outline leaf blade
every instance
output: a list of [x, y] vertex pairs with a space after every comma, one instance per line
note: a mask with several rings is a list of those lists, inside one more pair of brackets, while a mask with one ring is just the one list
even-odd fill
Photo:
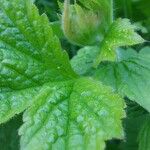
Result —
[[144, 41], [144, 39], [134, 31], [136, 29], [134, 25], [131, 25], [130, 21], [127, 19], [122, 19], [120, 18], [113, 22], [105, 36], [104, 40], [102, 42], [99, 54], [95, 60], [94, 65], [94, 67], [97, 67], [101, 61], [115, 61], [117, 58], [116, 48], [120, 47], [121, 46], [129, 46], [141, 43], [145, 42]]
[[66, 80], [70, 80], [78, 77], [71, 68], [68, 57], [64, 51], [62, 51], [60, 43], [57, 37], [54, 35], [47, 17], [44, 15], [40, 16], [37, 9], [33, 3], [29, 0], [16, 0], [12, 1], [6, 0], [1, 0], [0, 3], [1, 6], [0, 11], [0, 84], [0, 106], [2, 107], [0, 113], [1, 119], [1, 123], [6, 121], [17, 113], [17, 114], [21, 112], [31, 104], [31, 97], [36, 96], [35, 91], [39, 92], [41, 87], [46, 83], [50, 82]]
[[122, 57], [119, 63], [111, 63], [104, 66], [103, 64], [97, 71], [94, 76], [98, 79], [100, 80], [107, 85], [111, 85], [114, 89], [124, 96], [126, 96], [130, 99], [137, 102], [139, 104], [143, 107], [150, 112], [149, 90], [150, 85], [149, 78], [150, 72], [149, 65], [150, 63], [149, 58], [149, 54], [146, 55], [142, 54], [142, 52], [138, 54], [133, 50], [127, 50], [130, 52], [128, 52], [124, 50], [120, 50], [121, 56]]
[[[92, 67], [94, 60], [95, 57], [97, 53], [97, 50], [92, 47], [86, 47], [83, 49], [79, 50], [78, 54], [71, 61], [72, 66], [77, 73], [81, 75], [87, 76], [92, 75], [97, 79], [103, 83], [103, 84], [111, 86], [114, 90], [123, 96], [126, 96], [132, 100], [135, 101], [143, 107], [149, 111], [150, 111], [149, 90], [150, 84], [149, 80], [150, 70], [149, 68], [150, 64], [150, 51], [149, 47], [147, 47], [143, 48], [138, 54], [135, 50], [131, 49], [124, 50], [119, 48], [117, 52], [118, 56], [118, 62], [107, 62], [101, 63], [97, 69], [95, 69]], [[85, 66], [81, 69], [77, 67], [81, 64]], [[92, 49], [95, 52], [91, 53]], [[90, 60], [89, 62], [87, 61]]]
[[[25, 124], [21, 127], [19, 135], [22, 135], [21, 144], [22, 149], [46, 149], [60, 149], [60, 144], [62, 149], [72, 149], [70, 150], [79, 149], [104, 149], [105, 145], [104, 140], [110, 139], [114, 137], [118, 138], [122, 138], [123, 136], [121, 121], [120, 119], [125, 116], [124, 109], [123, 111], [124, 106], [123, 101], [120, 97], [112, 92], [110, 88], [104, 86], [100, 83], [88, 78], [81, 78], [71, 85], [71, 87], [64, 83], [61, 85], [58, 84], [59, 88], [55, 85], [58, 94], [57, 97], [55, 92], [46, 100], [42, 107], [44, 106], [44, 108], [40, 108], [32, 114], [34, 108], [28, 109], [24, 118]], [[52, 106], [50, 104], [48, 107], [47, 101], [52, 100], [54, 96], [59, 103], [52, 107], [55, 109], [50, 108], [51, 113], [49, 113], [47, 122], [40, 128], [40, 123], [36, 122], [35, 118], [38, 118], [39, 113], [41, 112], [41, 116], [43, 116], [41, 110], [45, 110]], [[36, 134], [32, 134], [33, 130], [38, 126], [40, 130]], [[62, 95], [62, 93], [67, 93], [61, 100], [59, 93]], [[65, 90], [67, 92], [62, 92], [61, 90]], [[42, 118], [40, 122], [43, 122]], [[111, 120], [112, 124], [109, 124]], [[111, 131], [109, 130], [111, 125]], [[35, 145], [39, 145], [36, 148]], [[64, 88], [65, 85], [68, 86]], [[106, 129], [104, 129], [104, 124]], [[47, 128], [49, 125], [49, 129]], [[114, 125], [113, 120], [115, 123]]]

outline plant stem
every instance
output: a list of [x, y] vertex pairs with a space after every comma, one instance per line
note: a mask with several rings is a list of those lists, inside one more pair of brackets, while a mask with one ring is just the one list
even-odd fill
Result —
[[112, 23], [114, 19], [114, 17], [113, 10], [114, 12], [113, 7], [113, 0], [109, 0], [110, 2], [109, 1], [110, 5], [110, 23]]
[[132, 19], [132, 5], [131, 0], [125, 0], [123, 1], [124, 9], [124, 13], [126, 18], [128, 18]]

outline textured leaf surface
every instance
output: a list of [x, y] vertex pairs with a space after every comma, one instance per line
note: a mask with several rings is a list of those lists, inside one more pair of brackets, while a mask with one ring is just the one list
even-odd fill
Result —
[[96, 59], [94, 63], [94, 66], [97, 67], [100, 62], [105, 60], [114, 61], [117, 59], [116, 47], [117, 48], [121, 46], [128, 46], [137, 44], [145, 42], [144, 41], [144, 39], [133, 30], [135, 30], [135, 26], [133, 25], [131, 25], [130, 21], [127, 19], [117, 19], [110, 27], [110, 28], [106, 34], [104, 40], [102, 41], [99, 54]]
[[36, 103], [25, 112], [24, 117], [24, 124], [21, 128], [19, 133], [22, 135], [21, 142], [21, 149], [30, 150], [28, 149], [39, 150], [43, 149], [62, 150], [92, 150], [103, 150], [105, 146], [105, 140], [113, 138], [122, 138], [123, 134], [121, 120], [125, 115], [123, 110], [124, 106], [123, 100], [117, 95], [113, 93], [111, 89], [94, 80], [86, 78], [79, 79], [73, 84], [69, 82], [60, 82], [53, 87], [48, 86], [44, 88], [43, 94], [37, 97]]
[[1, 0], [0, 4], [0, 82], [0, 124], [8, 120], [15, 115], [27, 109], [24, 115], [24, 123], [19, 132], [21, 136], [21, 149], [32, 150], [39, 150], [54, 149], [58, 150], [67, 149], [71, 150], [78, 149], [82, 150], [87, 149], [103, 150], [105, 146], [105, 141], [114, 138], [123, 138], [123, 133], [121, 120], [125, 115], [123, 108], [124, 108], [124, 102], [118, 95], [114, 94], [110, 88], [103, 85], [98, 81], [86, 78], [77, 79], [77, 76], [71, 68], [68, 58], [65, 53], [61, 49], [59, 41], [53, 33], [47, 18], [45, 15], [39, 16], [37, 9], [30, 0]]
[[80, 75], [85, 75], [90, 74], [90, 73], [92, 70], [94, 60], [98, 53], [99, 49], [99, 47], [97, 46], [87, 46], [83, 48], [82, 48], [78, 51], [77, 55], [72, 58], [71, 61], [72, 69], [73, 67], [74, 71]]
[[120, 62], [116, 63], [112, 63], [104, 64], [100, 65], [98, 70], [96, 71], [94, 76], [99, 80], [100, 80], [107, 85], [111, 85], [115, 89], [121, 94], [125, 96], [128, 96], [130, 99], [135, 101], [150, 112], [150, 79], [150, 52], [146, 54], [143, 50], [143, 52], [141, 51], [138, 55], [134, 50], [130, 49], [126, 50], [128, 51], [122, 50], [119, 51]]
[[0, 118], [0, 122], [5, 122], [15, 114], [20, 112], [26, 108], [33, 100], [36, 93], [40, 91], [42, 84], [53, 81], [58, 81], [71, 79], [76, 76], [69, 65], [69, 61], [65, 53], [61, 49], [60, 44], [57, 38], [53, 33], [48, 21], [46, 15], [39, 16], [37, 8], [34, 6], [30, 0], [15, 0], [11, 1], [7, 0], [1, 0], [0, 3], [0, 67]]
[[[150, 79], [149, 81], [150, 75], [150, 48], [146, 47], [141, 50], [139, 54], [135, 52], [135, 51], [131, 49], [125, 50], [120, 49], [117, 51], [118, 55], [118, 62], [108, 62], [103, 63], [99, 66], [97, 70], [91, 67], [94, 61], [94, 57], [96, 56], [96, 49], [92, 48], [87, 48], [81, 49], [77, 56], [76, 56], [71, 60], [72, 66], [77, 73], [81, 75], [89, 75], [94, 74], [95, 78], [96, 78], [105, 84], [110, 86], [112, 87], [118, 92], [125, 96], [127, 96], [132, 100], [136, 101], [138, 103], [143, 107], [149, 111], [150, 111]], [[82, 69], [79, 68], [80, 64], [84, 64], [84, 67], [81, 66]], [[95, 52], [91, 53], [93, 49]], [[87, 61], [90, 60], [89, 62]]]

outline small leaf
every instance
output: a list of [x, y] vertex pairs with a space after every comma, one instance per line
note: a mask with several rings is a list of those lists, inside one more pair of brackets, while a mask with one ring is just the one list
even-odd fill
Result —
[[75, 150], [79, 149], [82, 150], [97, 150], [95, 149], [103, 150], [105, 146], [105, 141], [109, 139], [116, 138], [123, 138], [123, 132], [121, 122], [121, 120], [125, 115], [123, 108], [124, 108], [124, 104], [123, 100], [117, 95], [113, 93], [111, 89], [101, 84], [101, 83], [88, 78], [80, 78], [73, 84], [69, 82], [60, 82], [51, 87], [47, 85], [44, 89], [42, 96], [41, 95], [37, 96], [37, 99], [33, 106], [26, 111], [24, 115], [24, 124], [21, 128], [19, 132], [21, 136], [21, 150], [37, 150], [41, 149], [48, 150], [46, 149], [57, 150], [66, 150], [64, 149]]
[[145, 42], [144, 41], [144, 39], [133, 30], [135, 30], [135, 26], [130, 23], [128, 19], [117, 19], [110, 27], [110, 28], [106, 34], [105, 37], [102, 42], [101, 45], [99, 54], [96, 59], [94, 63], [94, 66], [97, 67], [101, 61], [109, 60], [110, 61], [115, 61], [117, 58], [116, 48], [120, 47], [121, 46], [129, 46], [141, 43]]

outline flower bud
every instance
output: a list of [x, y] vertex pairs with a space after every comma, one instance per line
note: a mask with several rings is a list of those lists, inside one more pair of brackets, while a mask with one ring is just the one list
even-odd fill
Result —
[[62, 20], [62, 27], [65, 35], [68, 39], [71, 42], [77, 45], [83, 46], [86, 45], [93, 45], [99, 42], [102, 38], [100, 33], [101, 27], [100, 29], [101, 23], [101, 18], [100, 13], [96, 12], [91, 11], [93, 10], [83, 8], [77, 4], [75, 3], [74, 5], [70, 5], [70, 1], [69, 0], [65, 0], [63, 13]]

